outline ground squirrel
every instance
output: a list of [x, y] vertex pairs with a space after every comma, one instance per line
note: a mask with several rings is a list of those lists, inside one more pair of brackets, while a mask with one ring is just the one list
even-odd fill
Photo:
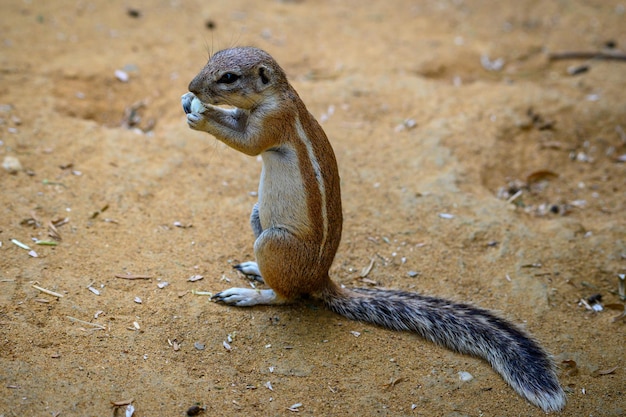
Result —
[[344, 289], [329, 279], [329, 271], [341, 239], [342, 217], [339, 174], [334, 153], [325, 133], [288, 81], [284, 71], [268, 53], [253, 47], [237, 47], [216, 52], [189, 85], [189, 92], [180, 99], [191, 129], [207, 132], [234, 149], [252, 156], [262, 155], [263, 163], [257, 202], [252, 210], [251, 223], [256, 240], [254, 244], [255, 262], [245, 262], [235, 267], [244, 273], [264, 281], [271, 289], [230, 288], [213, 296], [214, 301], [237, 306], [286, 303], [307, 295], [321, 300], [329, 309], [350, 319], [371, 323], [391, 329], [412, 331], [433, 342], [458, 352], [483, 358], [524, 398], [546, 411], [558, 411], [564, 407], [566, 398], [556, 376], [553, 364], [547, 352], [522, 329], [489, 311], [470, 305], [410, 292], [376, 289]]

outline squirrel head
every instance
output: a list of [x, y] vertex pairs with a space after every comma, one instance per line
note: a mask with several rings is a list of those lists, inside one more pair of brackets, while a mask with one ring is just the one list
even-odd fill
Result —
[[216, 105], [228, 105], [247, 110], [251, 110], [260, 105], [279, 87], [287, 83], [286, 75], [273, 58], [265, 51], [252, 47], [237, 47], [220, 51], [211, 56], [207, 64], [191, 82], [188, 88], [194, 95], [204, 103]]

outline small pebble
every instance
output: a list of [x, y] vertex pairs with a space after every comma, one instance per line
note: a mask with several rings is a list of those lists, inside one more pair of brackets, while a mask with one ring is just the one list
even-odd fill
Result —
[[141, 11], [137, 9], [129, 8], [127, 11], [128, 16], [134, 18], [140, 18], [141, 16]]
[[8, 173], [12, 174], [16, 174], [23, 169], [19, 159], [13, 156], [6, 156], [3, 161], [2, 166]]
[[464, 371], [460, 371], [459, 373], [458, 371], [459, 379], [464, 382], [468, 382], [472, 380], [474, 378], [472, 374], [468, 372]]
[[201, 413], [203, 410], [200, 406], [196, 405], [190, 407], [189, 408], [186, 412], [186, 415], [189, 416], [195, 416]]
[[572, 76], [581, 74], [589, 71], [590, 67], [588, 65], [584, 64], [583, 65], [579, 65], [571, 66], [567, 68], [567, 73]]
[[205, 345], [200, 342], [196, 341], [195, 343], [194, 341], [194, 348], [196, 348], [198, 350], [203, 350], [205, 349]]
[[115, 76], [119, 81], [124, 82], [124, 83], [129, 81], [129, 77], [128, 73], [122, 70], [115, 70]]

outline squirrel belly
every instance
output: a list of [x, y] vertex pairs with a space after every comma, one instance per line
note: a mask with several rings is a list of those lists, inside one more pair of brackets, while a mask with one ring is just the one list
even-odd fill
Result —
[[547, 412], [560, 410], [565, 406], [566, 396], [559, 384], [550, 356], [535, 340], [519, 327], [489, 311], [467, 304], [410, 292], [375, 289], [343, 289], [330, 280], [328, 273], [341, 239], [342, 217], [339, 175], [334, 153], [326, 135], [287, 80], [285, 72], [267, 52], [251, 47], [239, 47], [216, 52], [189, 85], [189, 91], [181, 100], [190, 128], [211, 134], [230, 147], [248, 155], [261, 155], [263, 162], [258, 202], [253, 208], [250, 221], [256, 239], [254, 247], [256, 262], [245, 262], [235, 267], [243, 273], [267, 284], [271, 289], [230, 288], [212, 296], [214, 301], [237, 306], [286, 303], [307, 295], [319, 298], [331, 310], [350, 319], [374, 324], [393, 330], [414, 332], [428, 340], [455, 351], [484, 359], [525, 399]]

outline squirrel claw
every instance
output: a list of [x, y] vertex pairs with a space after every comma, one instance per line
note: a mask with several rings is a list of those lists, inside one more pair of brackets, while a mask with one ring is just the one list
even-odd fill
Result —
[[224, 296], [223, 295], [221, 291], [220, 293], [210, 296], [210, 300], [215, 302], [217, 303], [221, 303], [225, 304]]

